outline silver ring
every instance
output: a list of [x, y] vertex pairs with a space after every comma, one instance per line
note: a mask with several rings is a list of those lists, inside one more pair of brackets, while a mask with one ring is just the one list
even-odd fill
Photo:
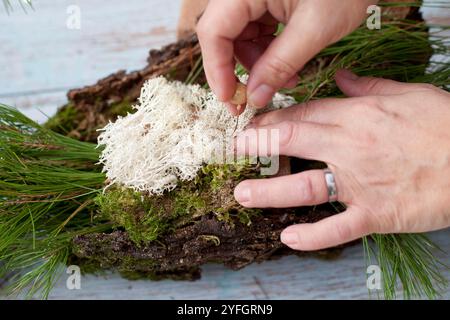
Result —
[[334, 175], [330, 169], [325, 169], [324, 172], [325, 178], [328, 194], [328, 201], [331, 202], [335, 202], [338, 200], [337, 189], [336, 183]]

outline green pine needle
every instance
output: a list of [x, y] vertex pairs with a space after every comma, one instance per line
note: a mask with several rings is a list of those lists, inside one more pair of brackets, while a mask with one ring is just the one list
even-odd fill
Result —
[[[397, 290], [403, 289], [403, 298], [408, 299], [422, 297], [433, 299], [437, 298], [448, 286], [448, 280], [442, 275], [441, 270], [449, 267], [436, 259], [434, 253], [440, 249], [423, 234], [403, 234], [387, 235], [375, 234], [369, 237], [373, 240], [374, 247], [370, 244], [367, 238], [364, 239], [363, 244], [365, 249], [367, 262], [369, 264], [375, 263], [380, 267], [382, 276], [383, 291], [385, 299], [393, 299], [397, 298]], [[401, 288], [399, 286], [400, 281]]]
[[[27, 7], [29, 8], [33, 8], [31, 0], [18, 0], [15, 2], [19, 3], [20, 7], [26, 12]], [[3, 4], [5, 9], [8, 14], [14, 10], [13, 4], [12, 4], [10, 0], [3, 0]]]
[[0, 104], [0, 262], [0, 278], [6, 278], [10, 273], [14, 274], [11, 281], [11, 292], [18, 293], [22, 291], [28, 291], [30, 297], [38, 293], [45, 299], [56, 280], [62, 265], [66, 263], [70, 247], [70, 241], [76, 235], [107, 230], [110, 225], [102, 223], [93, 223], [92, 218], [95, 209], [92, 200], [101, 190], [106, 177], [95, 164], [98, 160], [100, 150], [96, 150], [96, 145], [75, 140], [55, 133], [38, 125], [13, 108]]

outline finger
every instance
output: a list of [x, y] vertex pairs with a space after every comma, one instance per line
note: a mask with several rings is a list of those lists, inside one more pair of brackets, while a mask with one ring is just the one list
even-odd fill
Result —
[[411, 92], [411, 84], [408, 84], [386, 79], [369, 77], [360, 77], [348, 70], [342, 69], [336, 72], [336, 82], [338, 86], [345, 95], [352, 97], [383, 95], [394, 95]]
[[[248, 85], [248, 89], [249, 103], [256, 107], [264, 107], [271, 99], [274, 93], [284, 86], [304, 65], [308, 61], [323, 48], [327, 44], [325, 38], [317, 37], [317, 29], [321, 29], [316, 24], [308, 22], [300, 17], [293, 17], [284, 30], [271, 44], [254, 66], [251, 72]], [[297, 11], [294, 15], [298, 15], [301, 11]]]
[[257, 38], [264, 36], [271, 36], [275, 33], [277, 29], [277, 25], [269, 25], [263, 24], [256, 22], [250, 22], [236, 39], [237, 40], [254, 40]]
[[[269, 12], [265, 12], [258, 20], [257, 18], [257, 22], [263, 25], [270, 26], [275, 26], [277, 29], [278, 27], [279, 21], [273, 17], [273, 15]], [[276, 32], [276, 29], [275, 30]]]
[[236, 59], [244, 66], [246, 70], [251, 70], [253, 66], [256, 62], [261, 56], [264, 52], [266, 50], [267, 46], [258, 42], [250, 41], [236, 41], [234, 46]]
[[238, 116], [245, 110], [245, 106], [241, 106], [241, 107], [238, 111], [238, 106], [235, 105], [227, 102], [225, 103], [227, 108], [227, 109], [233, 117], [234, 116]]
[[281, 155], [285, 155], [299, 157], [305, 159], [313, 159], [327, 162], [339, 154], [345, 140], [339, 127], [324, 125], [308, 122], [301, 122], [283, 121], [283, 122], [261, 127], [253, 128], [248, 129], [238, 134], [235, 140], [235, 149], [236, 153], [242, 155], [261, 156], [265, 157]]
[[284, 208], [302, 206], [316, 205], [324, 203], [328, 201], [328, 193], [323, 170], [312, 170], [296, 174], [267, 179], [246, 180], [237, 185], [234, 192], [234, 196], [239, 203], [245, 207], [252, 208]]
[[[244, 66], [246, 70], [251, 70], [256, 62], [260, 59], [264, 52], [270, 44], [270, 42], [275, 38], [272, 36], [266, 36], [253, 41], [235, 41], [235, 55], [238, 61]], [[294, 75], [287, 83], [283, 85], [283, 88], [294, 88], [298, 83], [299, 79], [297, 75]]]
[[351, 1], [325, 0], [323, 1], [298, 1], [285, 12], [290, 11], [292, 15], [282, 18], [284, 12], [274, 13], [277, 9], [271, 7], [269, 2], [269, 9], [276, 18], [287, 23], [285, 29], [273, 42], [253, 68], [249, 78], [248, 93], [250, 104], [256, 107], [263, 107], [269, 102], [273, 94], [277, 91], [299, 70], [314, 56], [328, 45], [338, 40], [359, 26], [365, 17], [367, 5], [375, 0], [361, 1]]
[[370, 221], [368, 220], [366, 215], [362, 214], [358, 209], [351, 207], [344, 212], [324, 219], [315, 223], [309, 223], [294, 225], [287, 228], [281, 233], [281, 241], [292, 249], [306, 251], [317, 250], [332, 247], [358, 239], [371, 233]]
[[221, 101], [229, 101], [233, 96], [236, 85], [236, 81], [234, 73], [234, 57], [233, 42], [244, 30], [248, 23], [261, 17], [266, 11], [265, 4], [261, 1], [255, 1], [251, 2], [236, 0], [229, 0], [225, 1], [211, 1], [197, 26], [197, 32], [202, 51], [205, 72], [210, 86]]
[[261, 114], [252, 119], [251, 124], [255, 126], [262, 126], [279, 123], [285, 121], [301, 121], [314, 122], [324, 124], [339, 124], [340, 120], [343, 116], [343, 111], [354, 102], [350, 99], [345, 99], [329, 98], [325, 99], [315, 100], [285, 108]]

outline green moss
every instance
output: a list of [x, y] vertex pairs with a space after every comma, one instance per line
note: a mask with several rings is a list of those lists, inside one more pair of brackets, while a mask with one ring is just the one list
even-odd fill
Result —
[[230, 182], [237, 183], [244, 179], [249, 178], [259, 178], [259, 175], [257, 173], [257, 168], [247, 162], [240, 161], [236, 163], [230, 163], [219, 165], [214, 164], [210, 165], [207, 165], [202, 168], [201, 172], [197, 178], [197, 182], [200, 178], [203, 184], [207, 184], [210, 188], [214, 190], [218, 190], [223, 187]]
[[113, 188], [98, 196], [96, 200], [101, 218], [112, 221], [116, 227], [125, 229], [134, 243], [139, 244], [156, 240], [161, 235], [198, 220], [201, 216], [211, 213], [216, 214], [217, 218], [233, 226], [238, 222], [247, 225], [251, 223], [251, 218], [260, 213], [260, 210], [243, 208], [235, 201], [233, 193], [235, 187], [242, 179], [259, 177], [257, 166], [246, 163], [235, 163], [237, 164], [213, 165], [205, 165], [193, 181], [183, 182], [174, 190], [161, 196], [147, 196], [129, 189], [118, 187]]
[[156, 206], [152, 203], [151, 198], [145, 197], [138, 193], [128, 189], [118, 188], [96, 197], [95, 201], [99, 208], [101, 214], [101, 218], [112, 221], [118, 227], [123, 227], [128, 233], [131, 239], [136, 243], [140, 243], [144, 241], [152, 241], [157, 239], [158, 235], [167, 230], [169, 220], [164, 218], [163, 208]]
[[[101, 255], [90, 255], [89, 258], [79, 258], [86, 255], [82, 246], [72, 243], [71, 254], [68, 261], [68, 265], [76, 265], [80, 267], [82, 274], [103, 274], [108, 270], [116, 270], [125, 278], [131, 280], [145, 279], [154, 280], [166, 279], [183, 280], [191, 280], [199, 277], [199, 271], [198, 267], [187, 268], [185, 267], [176, 267], [172, 270], [159, 271], [159, 265], [156, 261], [147, 257], [137, 257], [133, 255], [133, 251], [127, 252], [123, 251], [117, 252], [116, 247], [112, 241], [101, 237], [96, 241], [94, 237], [90, 239], [90, 247], [101, 247], [103, 250]], [[209, 241], [218, 241], [210, 239]]]
[[129, 113], [133, 113], [133, 109], [132, 107], [133, 103], [125, 99], [126, 100], [113, 104], [109, 107], [107, 111], [107, 115], [113, 118], [115, 118], [118, 116], [125, 116]]
[[52, 117], [45, 123], [45, 127], [59, 133], [66, 135], [70, 134], [72, 136], [78, 139], [84, 140], [88, 137], [95, 136], [96, 130], [103, 126], [105, 120], [113, 120], [120, 116], [125, 116], [133, 111], [132, 107], [133, 103], [127, 100], [124, 100], [105, 107], [105, 103], [98, 99], [92, 109], [97, 110], [105, 110], [101, 112], [101, 118], [97, 121], [87, 122], [88, 118], [84, 112], [77, 109], [77, 107], [71, 102], [70, 102], [58, 110], [57, 114]]
[[72, 245], [72, 255], [69, 257], [68, 264], [73, 264], [79, 266], [82, 274], [102, 274], [109, 270], [116, 270], [126, 278], [131, 279], [129, 280], [146, 278], [153, 279], [157, 278], [157, 275], [152, 273], [156, 265], [154, 261], [148, 258], [140, 259], [127, 255], [119, 257], [111, 245], [105, 246], [103, 242], [98, 245], [111, 249], [107, 251], [105, 255], [101, 257], [81, 258], [77, 257], [77, 254], [80, 254], [79, 249], [76, 245]]
[[69, 103], [58, 110], [56, 115], [48, 119], [44, 126], [47, 128], [60, 133], [68, 133], [76, 128], [77, 111], [74, 105]]

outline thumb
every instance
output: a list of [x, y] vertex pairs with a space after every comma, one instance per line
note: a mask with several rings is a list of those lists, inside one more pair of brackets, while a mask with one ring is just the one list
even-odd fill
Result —
[[[367, 5], [375, 2], [374, 0], [358, 1], [322, 0], [313, 1], [298, 1], [293, 5], [294, 1], [271, 1], [272, 4], [282, 3], [287, 6], [285, 12], [292, 11], [292, 14], [278, 20], [287, 22], [286, 27], [280, 35], [276, 37], [251, 69], [248, 85], [248, 103], [256, 107], [263, 107], [270, 101], [275, 92], [286, 85], [307, 62], [328, 45], [337, 41], [356, 28], [363, 20], [366, 14]], [[274, 12], [274, 18], [281, 15]]]
[[345, 243], [358, 239], [371, 233], [369, 221], [366, 219], [367, 217], [355, 208], [350, 208], [344, 212], [324, 219], [315, 223], [309, 223], [294, 225], [287, 228], [281, 233], [281, 241], [292, 249], [307, 251], [318, 250], [339, 245]]
[[318, 38], [313, 26], [305, 25], [304, 19], [293, 18], [286, 26], [282, 33], [273, 40], [251, 69], [248, 84], [248, 102], [251, 106], [262, 108], [270, 102], [273, 96], [280, 88], [287, 87], [287, 83], [292, 84], [292, 79], [297, 77], [297, 72], [314, 56], [324, 47], [328, 44], [328, 40], [324, 36], [322, 40]]
[[348, 70], [342, 69], [337, 72], [335, 78], [338, 86], [344, 94], [350, 97], [370, 96], [381, 95], [393, 95], [405, 93], [411, 91], [411, 86], [412, 85], [382, 78], [364, 77], [360, 77]]

